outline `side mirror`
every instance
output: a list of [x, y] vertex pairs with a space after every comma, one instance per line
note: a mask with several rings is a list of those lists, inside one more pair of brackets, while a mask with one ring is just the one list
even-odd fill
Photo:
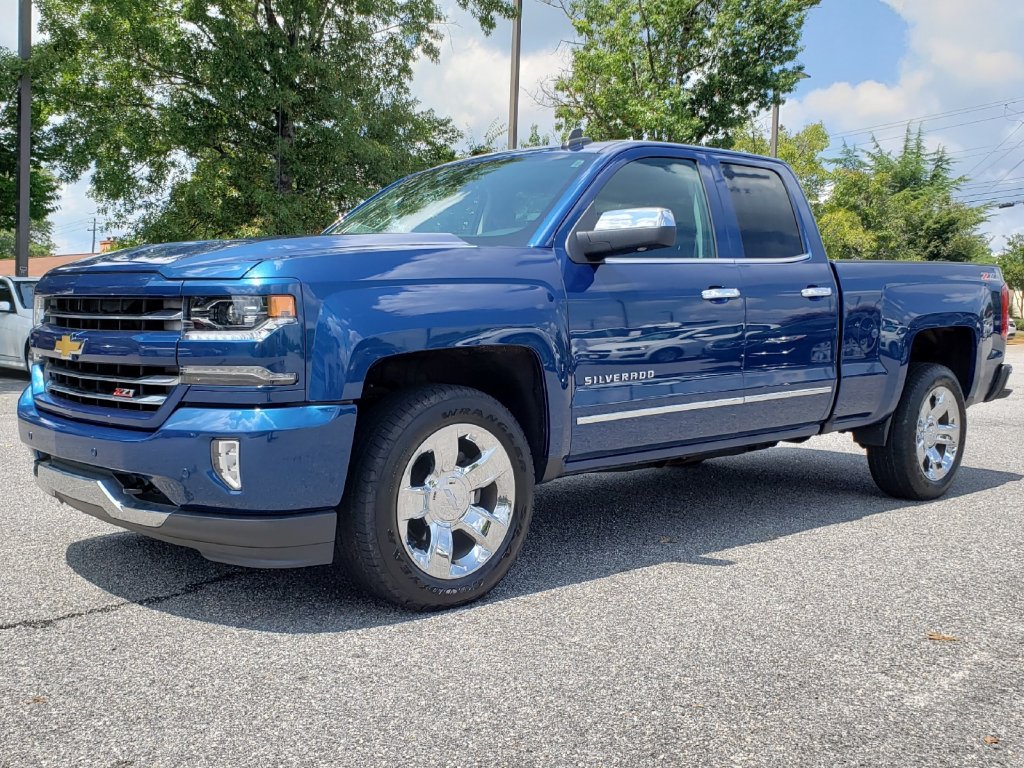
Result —
[[607, 255], [647, 248], [671, 247], [675, 245], [677, 230], [673, 213], [669, 209], [651, 207], [607, 211], [601, 214], [593, 230], [577, 232], [576, 237], [579, 247], [588, 258], [597, 258]]
[[14, 311], [11, 303], [7, 301], [0, 301], [0, 313], [10, 313]]

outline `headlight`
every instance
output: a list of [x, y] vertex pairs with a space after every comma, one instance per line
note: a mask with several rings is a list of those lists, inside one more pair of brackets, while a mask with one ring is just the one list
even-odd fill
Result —
[[46, 296], [35, 295], [33, 302], [33, 326], [42, 325], [45, 315], [47, 300]]
[[296, 303], [294, 296], [286, 295], [248, 296], [191, 297], [187, 299], [183, 327], [187, 339], [223, 340], [244, 340], [261, 341], [282, 326], [297, 323]]

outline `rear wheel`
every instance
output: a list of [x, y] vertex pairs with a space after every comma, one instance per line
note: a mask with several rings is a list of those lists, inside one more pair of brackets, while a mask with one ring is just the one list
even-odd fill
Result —
[[533, 493], [532, 461], [525, 436], [513, 417], [500, 403], [480, 392], [466, 387], [433, 385], [398, 393], [382, 400], [369, 412], [357, 438], [359, 454], [354, 458], [344, 499], [339, 510], [337, 558], [361, 586], [384, 599], [413, 609], [435, 609], [463, 604], [482, 597], [503, 578], [520, 551], [530, 521]]
[[918, 500], [934, 499], [944, 494], [953, 480], [962, 460], [966, 434], [966, 410], [959, 382], [949, 368], [934, 364], [916, 364], [911, 366], [902, 396], [895, 412], [886, 445], [867, 448], [867, 455], [872, 476], [880, 489], [894, 497]]

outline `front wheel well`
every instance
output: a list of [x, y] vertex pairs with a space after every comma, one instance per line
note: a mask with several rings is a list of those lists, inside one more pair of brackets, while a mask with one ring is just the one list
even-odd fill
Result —
[[952, 327], [921, 330], [914, 336], [910, 352], [909, 363], [935, 363], [949, 368], [957, 378], [964, 396], [968, 397], [973, 384], [975, 373], [976, 341], [972, 329], [965, 327]]
[[495, 346], [432, 350], [400, 354], [379, 359], [368, 370], [359, 402], [361, 406], [369, 405], [388, 394], [408, 387], [431, 383], [467, 386], [481, 391], [502, 403], [513, 415], [525, 434], [533, 457], [535, 474], [538, 483], [544, 474], [548, 452], [548, 425], [547, 400], [539, 355], [527, 347], [511, 345]]

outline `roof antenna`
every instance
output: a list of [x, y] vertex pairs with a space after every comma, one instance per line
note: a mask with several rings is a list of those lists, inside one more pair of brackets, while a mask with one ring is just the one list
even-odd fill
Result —
[[582, 128], [577, 127], [571, 131], [567, 140], [562, 145], [562, 150], [578, 150], [588, 144], [592, 143], [592, 139], [584, 136]]

